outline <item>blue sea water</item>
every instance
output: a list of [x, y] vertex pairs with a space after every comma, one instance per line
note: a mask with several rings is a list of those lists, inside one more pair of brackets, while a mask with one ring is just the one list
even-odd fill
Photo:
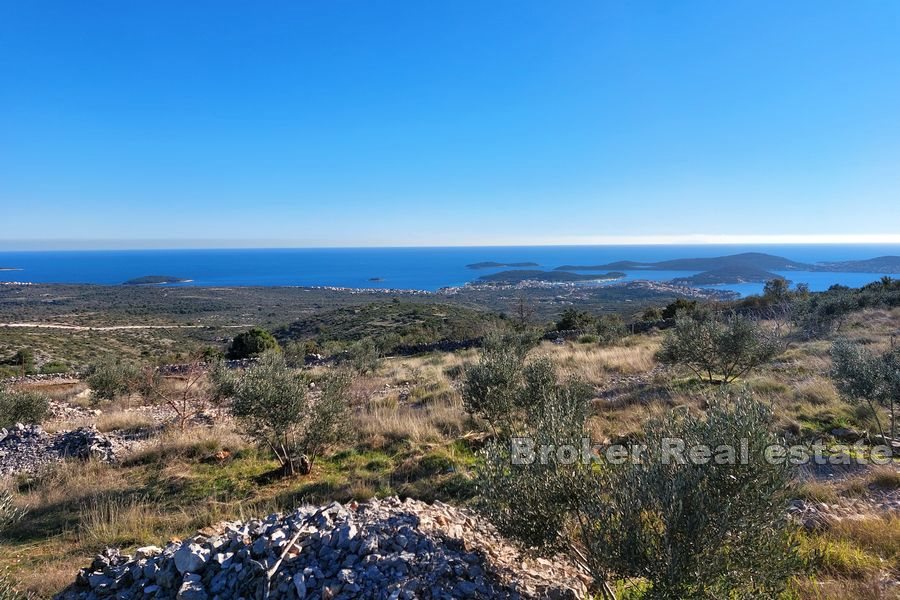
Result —
[[[467, 264], [486, 261], [505, 262], [537, 262], [541, 269], [550, 270], [564, 264], [602, 264], [623, 260], [650, 262], [677, 258], [710, 257], [751, 251], [769, 253], [808, 263], [827, 261], [864, 259], [885, 255], [900, 255], [900, 245], [823, 245], [745, 246], [732, 245], [654, 246], [558, 246], [417, 248], [243, 249], [194, 250], [0, 251], [0, 267], [15, 267], [23, 270], [0, 272], [0, 281], [115, 284], [146, 275], [167, 275], [192, 280], [185, 285], [208, 286], [324, 286], [429, 290], [461, 285], [504, 268], [475, 270], [467, 268]], [[795, 283], [808, 283], [813, 290], [823, 290], [836, 283], [857, 287], [879, 278], [881, 274], [859, 273], [786, 272], [782, 274]], [[695, 272], [651, 271], [628, 271], [628, 279], [667, 280]], [[745, 295], [759, 292], [763, 284], [729, 284], [715, 287], [737, 291]]]

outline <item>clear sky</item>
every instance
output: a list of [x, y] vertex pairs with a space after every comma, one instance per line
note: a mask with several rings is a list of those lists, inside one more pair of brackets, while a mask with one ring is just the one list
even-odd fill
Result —
[[666, 241], [900, 241], [900, 3], [888, 0], [618, 1], [455, 0], [451, 1], [297, 0], [288, 1], [0, 1], [0, 247], [444, 245]]

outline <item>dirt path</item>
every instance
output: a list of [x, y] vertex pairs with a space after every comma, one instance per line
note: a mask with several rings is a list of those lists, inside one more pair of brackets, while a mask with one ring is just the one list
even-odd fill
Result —
[[211, 327], [220, 328], [247, 328], [253, 326], [248, 324], [236, 325], [129, 325], [101, 326], [83, 326], [67, 324], [41, 323], [26, 322], [24, 323], [0, 323], [0, 327], [53, 329], [79, 331], [100, 331], [158, 329], [195, 329]]

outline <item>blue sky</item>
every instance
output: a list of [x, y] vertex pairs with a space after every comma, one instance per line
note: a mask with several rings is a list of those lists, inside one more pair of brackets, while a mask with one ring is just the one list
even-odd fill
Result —
[[295, 2], [0, 1], [0, 247], [457, 245], [693, 241], [900, 241], [900, 2], [830, 1], [553, 2], [456, 0], [452, 2], [308, 1]]

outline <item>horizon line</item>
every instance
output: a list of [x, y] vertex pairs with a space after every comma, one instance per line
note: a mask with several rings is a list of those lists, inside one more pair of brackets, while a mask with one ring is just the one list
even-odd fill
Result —
[[279, 249], [378, 249], [528, 247], [602, 246], [649, 246], [660, 245], [683, 246], [720, 245], [724, 246], [743, 245], [900, 245], [900, 234], [808, 234], [794, 235], [774, 234], [746, 235], [710, 234], [631, 236], [570, 236], [566, 238], [527, 241], [513, 238], [488, 242], [425, 244], [370, 243], [366, 244], [326, 243], [321, 241], [306, 244], [299, 240], [245, 240], [241, 241], [216, 239], [95, 239], [91, 240], [57, 239], [12, 240], [0, 241], [0, 251], [9, 252], [32, 251], [170, 250], [256, 250]]

